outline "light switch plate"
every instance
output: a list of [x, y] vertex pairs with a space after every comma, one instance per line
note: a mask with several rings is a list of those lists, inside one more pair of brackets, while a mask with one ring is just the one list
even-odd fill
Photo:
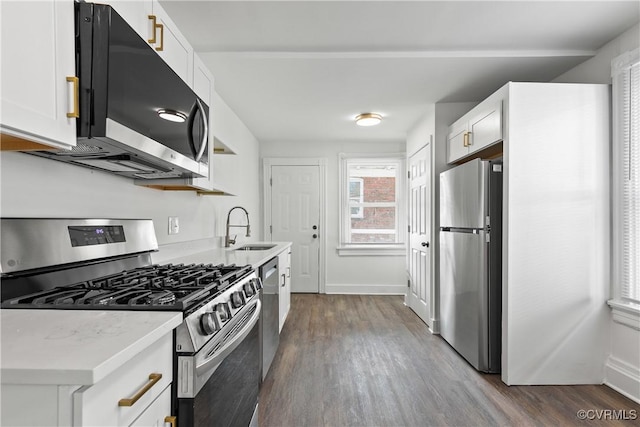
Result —
[[172, 235], [173, 234], [178, 234], [179, 232], [179, 218], [176, 216], [171, 216], [169, 217], [168, 218], [168, 234]]

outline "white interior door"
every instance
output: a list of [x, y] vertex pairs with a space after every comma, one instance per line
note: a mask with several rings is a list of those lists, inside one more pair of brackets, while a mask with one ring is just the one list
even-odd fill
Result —
[[312, 165], [306, 166], [271, 165], [271, 235], [272, 241], [292, 241], [291, 262], [291, 292], [319, 293], [319, 241], [321, 236], [320, 223], [320, 193], [319, 166]]
[[431, 266], [430, 197], [431, 147], [429, 143], [409, 158], [409, 190], [410, 194], [409, 201], [409, 251], [408, 268], [410, 276], [410, 288], [407, 300], [410, 308], [430, 327], [432, 327], [430, 319], [430, 288]]

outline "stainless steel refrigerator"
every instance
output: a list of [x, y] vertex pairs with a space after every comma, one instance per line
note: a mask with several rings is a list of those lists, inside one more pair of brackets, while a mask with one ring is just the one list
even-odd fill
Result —
[[441, 336], [461, 355], [479, 371], [494, 373], [500, 372], [501, 362], [501, 296], [502, 274], [502, 160], [486, 161], [475, 159], [440, 174], [440, 304]]

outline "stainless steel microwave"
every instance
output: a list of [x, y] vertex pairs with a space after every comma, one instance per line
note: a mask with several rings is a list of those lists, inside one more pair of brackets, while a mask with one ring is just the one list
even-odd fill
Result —
[[79, 117], [77, 121], [78, 145], [70, 150], [40, 151], [30, 153], [138, 179], [208, 177], [209, 108], [154, 50], [111, 6], [81, 2], [75, 4], [76, 46], [76, 70], [79, 81]]

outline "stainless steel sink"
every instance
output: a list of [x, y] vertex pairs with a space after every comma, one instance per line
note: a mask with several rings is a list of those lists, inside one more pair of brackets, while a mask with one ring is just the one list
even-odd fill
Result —
[[255, 251], [268, 250], [273, 248], [277, 245], [273, 244], [252, 244], [248, 245], [245, 245], [237, 248], [234, 250], [241, 251]]

